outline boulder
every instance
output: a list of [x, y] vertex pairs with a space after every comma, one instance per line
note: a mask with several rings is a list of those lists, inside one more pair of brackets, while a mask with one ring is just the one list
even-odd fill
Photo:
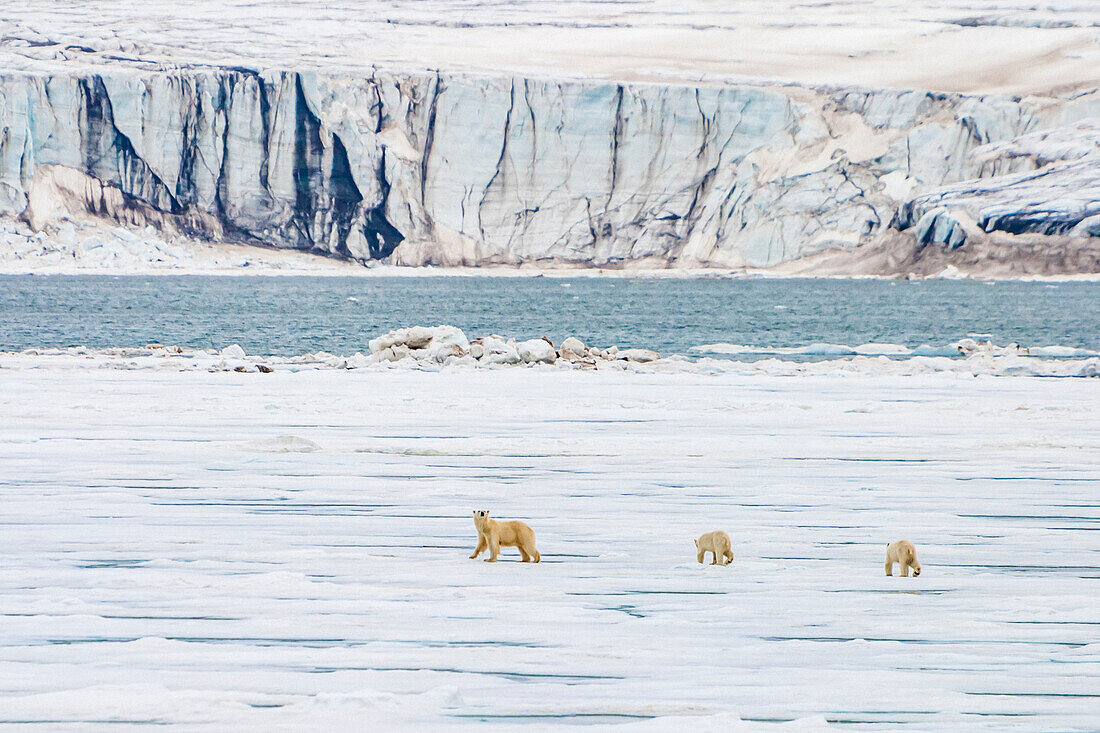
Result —
[[432, 336], [426, 348], [430, 359], [441, 362], [450, 356], [463, 356], [469, 354], [469, 343], [463, 331], [453, 326], [438, 326], [432, 329]]
[[415, 326], [405, 330], [402, 342], [411, 349], [422, 349], [428, 347], [431, 342], [435, 339], [436, 335], [435, 329], [419, 326]]
[[461, 357], [467, 355], [469, 351], [456, 343], [443, 341], [440, 342], [432, 341], [426, 349], [422, 350], [427, 359], [438, 363], [442, 363], [452, 357]]
[[563, 341], [559, 352], [561, 357], [573, 361], [583, 359], [588, 356], [588, 349], [583, 342], [574, 337], [570, 336]]
[[360, 368], [367, 366], [373, 362], [372, 358], [364, 355], [360, 352], [357, 352], [347, 360], [347, 368], [351, 369]]
[[649, 363], [660, 359], [659, 353], [651, 350], [645, 349], [632, 348], [618, 351], [614, 357], [618, 360], [629, 361], [639, 363]]
[[417, 357], [440, 361], [451, 355], [463, 356], [469, 352], [469, 343], [464, 333], [454, 326], [441, 325], [433, 327], [416, 326], [404, 329], [395, 330], [369, 341], [368, 346], [372, 354], [379, 354], [391, 348], [401, 348], [406, 350], [406, 355], [411, 351], [424, 351]]
[[411, 351], [405, 345], [398, 345], [388, 347], [371, 355], [378, 361], [391, 362], [395, 362], [411, 356]]
[[520, 357], [525, 363], [553, 363], [558, 357], [557, 352], [552, 345], [546, 340], [541, 338], [539, 339], [533, 339], [521, 342], [517, 346], [517, 350]]
[[523, 360], [518, 351], [516, 344], [513, 340], [505, 340], [501, 337], [495, 335], [482, 339], [482, 346], [484, 353], [480, 360], [488, 364], [522, 364]]

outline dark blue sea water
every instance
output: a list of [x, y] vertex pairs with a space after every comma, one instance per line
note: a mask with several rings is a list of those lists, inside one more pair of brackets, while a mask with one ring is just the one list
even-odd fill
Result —
[[719, 342], [765, 347], [796, 347], [819, 343], [856, 345], [875, 341], [909, 346], [942, 345], [976, 334], [1000, 344], [1014, 342], [1028, 346], [1061, 345], [1100, 351], [1100, 283], [1041, 283], [956, 281], [653, 279], [458, 277], [393, 278], [134, 276], [0, 276], [0, 350], [50, 346], [136, 346], [155, 341], [205, 349], [239, 342], [249, 353], [289, 355], [321, 350], [342, 354], [366, 351], [367, 339], [391, 329], [411, 325], [459, 325], [470, 337], [494, 333], [521, 338], [548, 336], [555, 342], [574, 334], [590, 345], [652, 348], [664, 353], [687, 353], [691, 346]]

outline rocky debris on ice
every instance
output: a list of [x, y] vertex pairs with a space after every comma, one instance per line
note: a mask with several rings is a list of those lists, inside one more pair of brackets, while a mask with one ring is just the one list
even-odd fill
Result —
[[452, 326], [441, 325], [433, 327], [418, 326], [391, 331], [368, 342], [372, 360], [379, 362], [398, 362], [409, 358], [419, 363], [463, 363], [485, 365], [554, 364], [560, 361], [576, 364], [592, 366], [599, 362], [623, 361], [647, 364], [661, 358], [657, 352], [644, 349], [590, 349], [575, 337], [567, 337], [558, 348], [546, 337], [519, 341], [494, 334], [469, 340], [461, 330]]
[[486, 364], [516, 364], [523, 363], [518, 348], [514, 340], [509, 340], [496, 335], [476, 339], [472, 342], [471, 351], [471, 356]]
[[[666, 357], [647, 349], [592, 348], [571, 336], [557, 348], [546, 338], [519, 341], [494, 334], [468, 341], [462, 330], [452, 326], [401, 328], [369, 341], [369, 354], [337, 355], [322, 351], [294, 356], [250, 356], [237, 344], [221, 350], [193, 350], [156, 343], [139, 348], [91, 349], [84, 347], [27, 349], [21, 352], [0, 352], [0, 369], [45, 368], [73, 369], [98, 367], [110, 369], [266, 373], [311, 370], [387, 369], [402, 368], [424, 370], [515, 367], [522, 368], [616, 370], [711, 374], [769, 374], [774, 375], [829, 374], [912, 375], [942, 373], [970, 376], [1100, 377], [1100, 353], [1068, 346], [1025, 347], [1015, 344], [999, 345], [986, 340], [967, 338], [942, 346], [923, 345], [913, 348], [891, 344], [866, 344], [855, 347], [831, 344], [764, 348], [721, 343], [693, 347], [690, 351], [706, 354], [751, 354], [762, 358], [754, 361], [673, 355]], [[817, 361], [793, 361], [791, 357], [825, 357]]]
[[152, 343], [146, 344], [144, 348], [154, 353], [161, 352], [165, 354], [183, 354], [183, 348], [177, 345], [166, 345], [154, 342]]

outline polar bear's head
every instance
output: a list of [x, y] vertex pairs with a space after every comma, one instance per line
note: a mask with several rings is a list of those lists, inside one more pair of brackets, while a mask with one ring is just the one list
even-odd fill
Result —
[[485, 510], [474, 510], [473, 514], [475, 518], [484, 519], [489, 515], [489, 511]]
[[914, 559], [910, 566], [913, 572], [914, 577], [921, 575], [921, 567], [919, 563]]

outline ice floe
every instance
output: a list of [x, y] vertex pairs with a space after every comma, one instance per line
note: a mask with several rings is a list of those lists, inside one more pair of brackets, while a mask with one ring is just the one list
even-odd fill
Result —
[[[15, 357], [32, 368], [0, 369], [0, 553], [0, 727], [17, 729], [364, 730], [596, 729], [734, 731], [883, 729], [897, 731], [1089, 730], [1094, 727], [1099, 663], [1095, 492], [1100, 466], [1096, 383], [1077, 379], [973, 379], [958, 374], [661, 372], [653, 364], [598, 359], [594, 371], [539, 364], [512, 367], [332, 368], [348, 357], [321, 355], [280, 363], [271, 375], [205, 371], [225, 357], [149, 347], [142, 356], [61, 350]], [[468, 559], [476, 539], [470, 511], [479, 507], [528, 522], [537, 534], [542, 563], [523, 566], [509, 548], [495, 565]], [[885, 543], [902, 537], [916, 542], [924, 570], [919, 578], [883, 577]], [[697, 564], [693, 539], [715, 528], [729, 532], [736, 560], [725, 568]], [[980, 354], [950, 362], [1055, 360]], [[110, 360], [142, 365], [137, 371], [93, 368]], [[194, 362], [199, 368], [155, 370], [144, 365]]]
[[1100, 352], [1068, 346], [1029, 347], [1012, 344], [1003, 346], [971, 337], [940, 346], [924, 344], [913, 348], [895, 344], [868, 343], [857, 346], [819, 343], [789, 347], [759, 347], [717, 342], [691, 348], [692, 356], [665, 355], [643, 348], [591, 347], [574, 337], [567, 337], [557, 346], [547, 338], [521, 340], [495, 334], [471, 339], [458, 327], [443, 325], [431, 327], [417, 326], [395, 330], [367, 341], [368, 352], [344, 356], [321, 351], [293, 356], [248, 355], [239, 344], [206, 350], [154, 343], [138, 348], [91, 349], [84, 347], [28, 349], [21, 352], [0, 352], [0, 369], [52, 368], [69, 369], [94, 367], [126, 370], [227, 371], [247, 373], [335, 369], [387, 370], [392, 369], [440, 370], [514, 367], [720, 374], [726, 373], [781, 375], [837, 373], [910, 375], [941, 372], [962, 375], [1081, 377], [1100, 376]]

